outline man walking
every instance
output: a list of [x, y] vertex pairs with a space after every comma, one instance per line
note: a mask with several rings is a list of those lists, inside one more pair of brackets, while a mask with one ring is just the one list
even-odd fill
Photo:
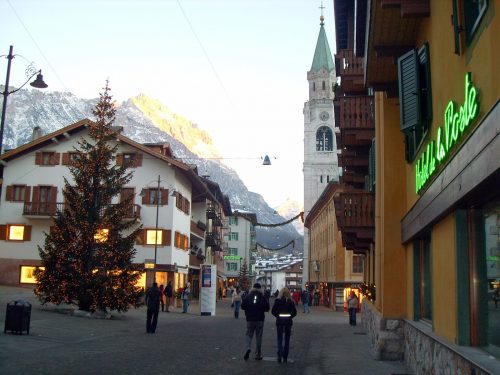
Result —
[[146, 294], [145, 301], [147, 305], [147, 322], [146, 326], [147, 330], [147, 333], [155, 333], [155, 329], [156, 330], [160, 304], [161, 293], [156, 282], [154, 282], [151, 287]]
[[168, 281], [167, 285], [165, 289], [166, 303], [166, 312], [170, 312], [169, 309], [171, 303], [171, 299], [173, 295], [173, 290], [171, 281]]
[[303, 313], [310, 313], [309, 302], [309, 293], [305, 289], [302, 293], [301, 298], [303, 306]]
[[265, 312], [268, 312], [270, 308], [269, 303], [262, 293], [261, 288], [261, 284], [255, 283], [249, 294], [244, 299], [241, 306], [242, 310], [244, 310], [247, 322], [246, 339], [246, 345], [247, 349], [244, 356], [244, 360], [248, 360], [251, 350], [252, 339], [255, 331], [256, 341], [255, 360], [262, 360], [262, 356], [261, 349], [263, 329], [265, 317]]

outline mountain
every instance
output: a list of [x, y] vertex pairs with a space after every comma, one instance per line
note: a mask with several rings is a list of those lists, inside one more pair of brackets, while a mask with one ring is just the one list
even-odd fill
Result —
[[[187, 159], [197, 165], [199, 173], [210, 176], [209, 178], [218, 183], [222, 191], [229, 197], [233, 210], [238, 208], [255, 212], [259, 223], [271, 224], [287, 221], [284, 217], [275, 214], [275, 210], [270, 207], [261, 195], [249, 191], [234, 170], [216, 160], [203, 159], [219, 157], [219, 153], [213, 144], [210, 135], [196, 124], [170, 110], [167, 106], [142, 94], [118, 104], [115, 125], [122, 126], [124, 135], [140, 143], [148, 143], [169, 142], [176, 158]], [[83, 99], [67, 92], [43, 92], [23, 89], [8, 97], [3, 146], [4, 150], [14, 148], [31, 141], [34, 127], [39, 126], [44, 135], [85, 118], [93, 119], [92, 110], [98, 99]], [[269, 248], [275, 248], [302, 237], [291, 223], [280, 227], [256, 227], [256, 238], [258, 243]], [[284, 252], [293, 250], [287, 248]], [[2, 92], [4, 87], [0, 85]]]

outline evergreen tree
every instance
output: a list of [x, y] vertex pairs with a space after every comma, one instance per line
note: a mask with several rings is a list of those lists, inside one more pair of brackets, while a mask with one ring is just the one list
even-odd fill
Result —
[[64, 179], [64, 209], [58, 212], [54, 220], [54, 225], [46, 236], [44, 248], [38, 247], [44, 270], [36, 271], [37, 283], [35, 292], [42, 303], [60, 303], [65, 302], [77, 304], [81, 310], [89, 311], [102, 310], [127, 311], [129, 307], [137, 305], [141, 289], [135, 285], [140, 276], [138, 266], [132, 263], [135, 254], [134, 243], [140, 227], [134, 229], [136, 221], [126, 221], [122, 220], [130, 211], [134, 196], [121, 200], [116, 204], [110, 204], [112, 198], [119, 195], [123, 186], [131, 180], [133, 174], [124, 167], [115, 165], [117, 145], [111, 146], [117, 135], [112, 127], [115, 117], [115, 110], [107, 81], [106, 86], [93, 111], [96, 121], [89, 126], [89, 140], [82, 138], [75, 149], [76, 153], [69, 167], [72, 180]]
[[248, 291], [250, 286], [250, 282], [248, 268], [246, 261], [245, 259], [239, 271], [239, 285], [242, 290]]

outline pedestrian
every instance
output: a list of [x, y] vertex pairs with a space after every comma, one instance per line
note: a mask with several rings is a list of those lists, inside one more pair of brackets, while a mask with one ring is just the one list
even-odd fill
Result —
[[146, 325], [147, 333], [155, 333], [158, 317], [160, 305], [160, 300], [161, 294], [156, 282], [154, 282], [151, 287], [146, 294], [145, 301], [147, 305], [147, 321]]
[[183, 309], [182, 313], [187, 313], [189, 305], [190, 288], [190, 284], [188, 283], [186, 283], [181, 295], [181, 298], [183, 302]]
[[239, 319], [239, 312], [242, 301], [242, 296], [243, 292], [237, 287], [235, 291], [232, 294], [232, 306], [234, 309], [234, 317], [237, 319]]
[[269, 302], [271, 294], [269, 289], [266, 288], [264, 292], [264, 296], [267, 300], [269, 304]]
[[247, 324], [246, 335], [246, 347], [247, 349], [244, 356], [244, 360], [248, 360], [251, 350], [251, 344], [254, 333], [255, 333], [256, 341], [255, 360], [263, 360], [261, 349], [263, 329], [265, 317], [265, 312], [268, 312], [270, 308], [269, 304], [262, 293], [260, 283], [255, 283], [249, 294], [243, 300], [241, 307], [245, 312]]
[[350, 295], [347, 300], [347, 303], [349, 315], [349, 324], [355, 326], [356, 324], [356, 311], [358, 307], [359, 302], [357, 297], [354, 291], [351, 291]]
[[299, 301], [299, 293], [296, 289], [293, 293], [293, 300], [296, 306], [298, 305]]
[[222, 292], [223, 294], [222, 289], [220, 286], [218, 289], [218, 299], [221, 300], [222, 300]]
[[301, 299], [303, 306], [303, 313], [310, 313], [309, 300], [309, 294], [306, 289], [302, 292]]
[[160, 299], [161, 311], [163, 312], [165, 307], [164, 296], [164, 286], [162, 283], [159, 288], [160, 292]]
[[293, 318], [296, 316], [297, 312], [295, 304], [290, 297], [290, 292], [288, 288], [284, 287], [275, 301], [272, 310], [272, 315], [276, 317], [278, 358], [278, 362], [287, 362], [289, 351], [289, 345], [291, 333], [291, 329], [293, 324]]
[[173, 295], [173, 290], [171, 281], [168, 281], [167, 285], [164, 292], [166, 301], [166, 312], [170, 312], [169, 309], [171, 303], [171, 299]]

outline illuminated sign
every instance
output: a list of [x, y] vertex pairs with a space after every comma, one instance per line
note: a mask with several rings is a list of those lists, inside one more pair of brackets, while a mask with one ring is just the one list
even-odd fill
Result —
[[227, 260], [241, 260], [242, 258], [243, 257], [232, 255], [228, 255], [224, 256], [224, 259]]
[[418, 193], [437, 169], [439, 165], [443, 163], [450, 151], [452, 149], [468, 127], [475, 119], [479, 112], [479, 101], [476, 87], [473, 85], [470, 72], [465, 74], [465, 87], [464, 102], [458, 109], [453, 101], [449, 101], [444, 113], [444, 125], [438, 126], [436, 139], [428, 143], [426, 148], [416, 163], [415, 170], [415, 175], [416, 193]]

